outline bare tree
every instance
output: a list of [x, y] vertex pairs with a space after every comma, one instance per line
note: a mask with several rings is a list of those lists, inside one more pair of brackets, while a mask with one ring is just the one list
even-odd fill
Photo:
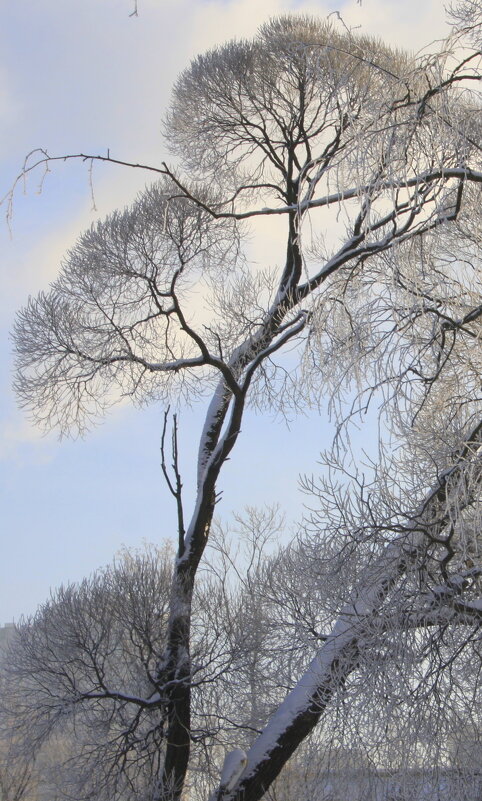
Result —
[[[19, 760], [15, 756], [16, 744], [11, 730], [2, 733], [0, 744], [0, 790], [2, 801], [29, 801], [35, 797], [37, 786], [37, 778], [34, 765], [34, 760], [31, 754], [24, 754]], [[8, 723], [13, 728], [11, 719]]]
[[[222, 468], [237, 442], [246, 402], [278, 409], [309, 402], [331, 392], [340, 423], [384, 389], [383, 424], [399, 448], [403, 437], [416, 457], [408, 471], [428, 469], [415, 486], [400, 477], [400, 488], [410, 490], [412, 504], [398, 504], [396, 492], [380, 520], [366, 503], [370, 531], [380, 534], [372, 558], [357, 569], [357, 579], [336, 623], [307, 671], [251, 746], [246, 769], [228, 795], [251, 801], [260, 798], [358, 665], [371, 622], [399, 588], [401, 578], [432, 559], [440, 566], [443, 587], [450, 587], [454, 533], [475, 505], [480, 481], [480, 392], [470, 396], [479, 369], [467, 348], [479, 339], [480, 300], [478, 262], [459, 253], [472, 253], [479, 243], [480, 126], [479, 101], [470, 88], [479, 80], [480, 51], [471, 44], [481, 22], [461, 4], [456, 38], [441, 51], [419, 62], [366, 37], [336, 32], [331, 26], [308, 17], [280, 17], [263, 26], [255, 40], [230, 43], [195, 59], [176, 84], [165, 130], [181, 169], [159, 168], [164, 177], [127, 210], [91, 227], [67, 256], [58, 280], [19, 314], [16, 330], [19, 399], [38, 421], [61, 430], [84, 430], [90, 419], [120, 397], [131, 396], [135, 401], [189, 399], [211, 393], [199, 447], [197, 497], [190, 521], [185, 514], [175, 438], [173, 472], [164, 471], [178, 509], [178, 543], [164, 637], [153, 677], [159, 695], [140, 695], [140, 704], [156, 708], [159, 720], [151, 735], [160, 744], [151, 797], [157, 801], [180, 798], [191, 759], [193, 665], [190, 652], [192, 607], [196, 574], [209, 536]], [[248, 263], [241, 249], [246, 221], [271, 215], [285, 220], [286, 260], [277, 270], [263, 273]], [[450, 602], [452, 620], [479, 619], [480, 609], [470, 601]], [[429, 610], [423, 605], [407, 618], [428, 627]], [[341, 401], [358, 382], [358, 400], [350, 413]], [[203, 288], [205, 305], [197, 309], [191, 300], [193, 288]], [[406, 450], [388, 468], [400, 474]], [[25, 169], [54, 160], [45, 152]], [[294, 350], [299, 367], [286, 369]], [[439, 406], [446, 393], [450, 400], [446, 412]], [[429, 608], [439, 595], [428, 592]], [[457, 58], [461, 41], [468, 49]]]
[[[36, 788], [36, 778], [34, 766], [34, 760], [31, 753], [26, 754], [19, 760], [15, 760], [14, 755], [16, 744], [13, 729], [13, 721], [9, 714], [5, 715], [5, 709], [0, 706], [0, 711], [2, 715], [2, 722], [0, 742], [0, 794], [3, 801], [29, 801]], [[4, 675], [4, 653], [14, 633], [13, 624], [0, 628], [0, 664], [1, 668], [0, 679], [0, 697], [4, 700], [7, 693]]]
[[[172, 572], [172, 546], [158, 549], [151, 546], [140, 552], [121, 552], [112, 565], [97, 572], [83, 582], [59, 588], [34, 616], [16, 625], [3, 662], [3, 729], [11, 744], [9, 755], [12, 776], [23, 775], [26, 783], [31, 771], [31, 755], [37, 756], [36, 777], [44, 795], [56, 793], [62, 797], [149, 798], [166, 747], [159, 694], [166, 689], [157, 680], [157, 667], [165, 648]], [[236, 654], [229, 643], [230, 619], [223, 615], [222, 571], [215, 580], [202, 579], [197, 588], [193, 610], [192, 663], [191, 686], [195, 700], [191, 735], [200, 743], [218, 731], [219, 725], [206, 723], [204, 695], [226, 670]]]

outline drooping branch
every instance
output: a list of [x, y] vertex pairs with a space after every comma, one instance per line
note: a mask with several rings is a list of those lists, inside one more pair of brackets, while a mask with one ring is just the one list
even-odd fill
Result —
[[[462, 483], [479, 488], [482, 482], [481, 435], [482, 422], [469, 435], [452, 467], [443, 474], [404, 527], [405, 531], [402, 537], [399, 528], [396, 540], [388, 545], [380, 557], [364, 570], [350, 601], [343, 609], [335, 625], [306, 671], [276, 711], [249, 751], [247, 767], [236, 786], [225, 798], [249, 801], [258, 801], [268, 789], [294, 751], [312, 730], [348, 676], [357, 668], [364, 634], [375, 623], [379, 607], [408, 568], [423, 558], [427, 529], [433, 536], [433, 530], [441, 530], [451, 518], [453, 485]], [[466, 624], [470, 617], [480, 619], [480, 610], [476, 603], [453, 601], [458, 620]], [[473, 493], [462, 493], [470, 504]], [[442, 624], [447, 623], [442, 614]]]

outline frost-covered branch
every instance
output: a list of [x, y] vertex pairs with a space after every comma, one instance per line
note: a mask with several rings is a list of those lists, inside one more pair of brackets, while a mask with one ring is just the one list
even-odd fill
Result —
[[[55, 660], [40, 633], [45, 617], [23, 634], [40, 648], [40, 658], [21, 674], [35, 698], [42, 697], [33, 718], [32, 735], [46, 741], [66, 713], [77, 727], [81, 706], [91, 704], [93, 729], [106, 731], [104, 742], [91, 736], [87, 717], [82, 720], [84, 769], [91, 757], [105, 766], [97, 789], [87, 783], [84, 794], [111, 800], [142, 791], [151, 801], [179, 801], [194, 769], [201, 773], [199, 744], [219, 735], [219, 721], [232, 720], [232, 710], [197, 708], [200, 685], [228, 683], [245, 635], [253, 644], [243, 674], [249, 677], [251, 718], [238, 723], [240, 732], [260, 731], [236, 786], [222, 790], [246, 801], [258, 800], [370, 651], [365, 642], [389, 601], [408, 619], [426, 611], [439, 586], [449, 587], [476, 550], [468, 521], [479, 500], [480, 394], [480, 185], [481, 181], [479, 99], [476, 93], [479, 49], [458, 59], [455, 48], [419, 60], [372, 40], [305, 16], [282, 16], [264, 24], [255, 39], [231, 42], [196, 58], [177, 80], [166, 124], [167, 138], [179, 165], [148, 168], [161, 177], [127, 209], [93, 225], [68, 254], [57, 280], [19, 315], [15, 332], [18, 396], [37, 422], [62, 432], [82, 431], [110, 405], [128, 396], [137, 402], [160, 401], [166, 406], [209, 398], [198, 446], [197, 483], [190, 517], [183, 502], [175, 417], [170, 470], [166, 458], [167, 412], [162, 433], [162, 470], [177, 511], [177, 548], [167, 590], [138, 610], [142, 587], [132, 588], [133, 612], [154, 625], [157, 637], [138, 626], [112, 628], [108, 620], [84, 622], [75, 643], [55, 643]], [[279, 597], [273, 578], [273, 595], [251, 609], [246, 584], [238, 601], [223, 582], [219, 597], [230, 623], [226, 632], [214, 615], [222, 650], [197, 629], [199, 569], [209, 541], [223, 470], [239, 438], [247, 404], [283, 413], [330, 402], [341, 452], [350, 420], [379, 402], [380, 455], [377, 470], [385, 476], [383, 493], [370, 492], [356, 467], [352, 479], [364, 514], [354, 526], [345, 526], [352, 508], [334, 485], [325, 494], [326, 519], [318, 530], [318, 548], [333, 546], [319, 530], [339, 525], [348, 535], [330, 556], [338, 565], [347, 551], [358, 554], [342, 605], [334, 602], [321, 620], [306, 612], [290, 587], [287, 598], [305, 642], [314, 637], [317, 653], [310, 665], [286, 646], [302, 676], [293, 688], [293, 670], [271, 690], [262, 712], [255, 699], [256, 652], [261, 646], [264, 610]], [[275, 265], [253, 265], [243, 249], [247, 231], [242, 221], [274, 215], [284, 224], [284, 255]], [[105, 156], [72, 155], [52, 158], [42, 150], [31, 154], [6, 201], [9, 209], [19, 180], [63, 158], [110, 162], [142, 169], [146, 166]], [[232, 611], [247, 607], [255, 618], [245, 634], [237, 632]], [[112, 657], [127, 635], [134, 658], [121, 669]], [[402, 593], [420, 572], [419, 607], [407, 605]], [[476, 619], [476, 587], [449, 602], [465, 604]], [[401, 500], [411, 486], [422, 501], [415, 511]], [[209, 644], [197, 663], [196, 646]], [[387, 469], [384, 447], [395, 454]], [[280, 705], [263, 730], [263, 717]], [[262, 580], [270, 590], [271, 574], [266, 570]], [[18, 697], [26, 721], [28, 702]], [[280, 704], [280, 690], [292, 689]], [[86, 682], [79, 688], [77, 668]]]

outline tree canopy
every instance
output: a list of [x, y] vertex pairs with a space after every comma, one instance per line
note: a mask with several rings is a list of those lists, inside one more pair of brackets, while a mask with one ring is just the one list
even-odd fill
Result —
[[[196, 502], [189, 515], [185, 509], [177, 450], [177, 418], [173, 418], [172, 470], [166, 466], [168, 412], [164, 416], [163, 471], [178, 512], [177, 548], [165, 610], [154, 613], [162, 635], [145, 692], [128, 693], [122, 676], [111, 699], [104, 687], [102, 703], [115, 727], [125, 725], [115, 716], [130, 704], [146, 713], [152, 743], [142, 789], [123, 781], [138, 740], [110, 763], [94, 796], [178, 801], [200, 762], [196, 724], [195, 599], [224, 466], [237, 442], [247, 403], [280, 411], [321, 405], [328, 397], [338, 429], [336, 443], [325, 453], [326, 477], [305, 481], [316, 502], [298, 551], [308, 566], [313, 555], [333, 594], [323, 600], [323, 632], [317, 628], [310, 647], [269, 705], [256, 704], [256, 723], [248, 736], [245, 718], [239, 718], [248, 760], [233, 786], [221, 785], [216, 799], [259, 800], [322, 717], [341, 714], [344, 688], [368, 680], [372, 698], [387, 695], [393, 713], [401, 686], [393, 677], [402, 669], [404, 711], [418, 692], [429, 692], [431, 671], [447, 695], [459, 653], [471, 654], [482, 611], [479, 597], [480, 447], [481, 302], [480, 271], [480, 98], [475, 88], [480, 78], [480, 11], [470, 1], [453, 8], [455, 28], [441, 50], [418, 60], [370, 39], [307, 16], [282, 16], [264, 24], [253, 40], [231, 42], [196, 58], [177, 81], [164, 129], [178, 165], [155, 168], [161, 176], [131, 207], [93, 225], [67, 255], [57, 281], [19, 314], [15, 331], [18, 395], [36, 420], [63, 433], [82, 430], [111, 403], [130, 395], [136, 402], [181, 403], [207, 397], [206, 419], [199, 442]], [[283, 221], [286, 259], [279, 265], [253, 265], [247, 246], [250, 220], [276, 215]], [[354, 462], [349, 447], [350, 426], [368, 408], [376, 407], [380, 438], [378, 462], [365, 468]], [[257, 604], [250, 628], [264, 637], [263, 611]], [[467, 683], [457, 675], [457, 693], [476, 692], [477, 681]], [[411, 656], [405, 663], [395, 643], [402, 642]], [[316, 579], [307, 605], [319, 599]], [[36, 669], [28, 668], [32, 683], [42, 682]], [[204, 715], [212, 715], [213, 701], [205, 701]], [[332, 585], [343, 574], [342, 592]], [[53, 722], [46, 712], [46, 737]]]

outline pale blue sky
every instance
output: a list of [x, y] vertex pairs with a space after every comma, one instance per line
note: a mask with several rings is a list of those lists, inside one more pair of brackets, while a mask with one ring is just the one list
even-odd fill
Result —
[[[42, 439], [17, 410], [9, 387], [11, 367], [8, 334], [16, 307], [54, 278], [62, 253], [93, 219], [129, 202], [147, 178], [142, 175], [106, 167], [95, 169], [94, 181], [98, 213], [92, 212], [86, 166], [72, 164], [56, 166], [38, 197], [38, 175], [29, 182], [26, 194], [16, 193], [11, 237], [2, 218], [0, 226], [1, 268], [0, 323], [1, 339], [0, 462], [2, 557], [0, 564], [0, 624], [29, 613], [62, 581], [76, 580], [110, 560], [122, 544], [133, 546], [175, 534], [173, 509], [162, 483], [159, 452], [162, 408], [119, 409], [84, 440], [58, 442], [53, 435]], [[343, 1], [247, 0], [139, 0], [139, 18], [130, 18], [131, 0], [66, 0], [19, 0], [0, 2], [0, 195], [7, 191], [29, 150], [41, 146], [53, 153], [103, 152], [140, 161], [159, 162], [166, 156], [159, 130], [174, 78], [196, 53], [231, 36], [253, 34], [258, 24], [272, 14], [293, 9], [324, 14], [340, 9], [347, 24], [389, 38], [392, 43], [416, 48], [445, 32], [443, 4], [434, 0], [388, 3], [384, 0]], [[296, 488], [299, 471], [315, 472], [317, 455], [329, 439], [329, 427], [324, 419], [297, 419], [288, 430], [283, 422], [250, 414], [222, 481], [224, 495], [218, 511], [224, 516], [248, 503], [281, 502], [296, 516], [302, 503]], [[182, 415], [181, 445], [186, 487], [193, 484], [193, 468], [203, 411], [202, 405]]]

